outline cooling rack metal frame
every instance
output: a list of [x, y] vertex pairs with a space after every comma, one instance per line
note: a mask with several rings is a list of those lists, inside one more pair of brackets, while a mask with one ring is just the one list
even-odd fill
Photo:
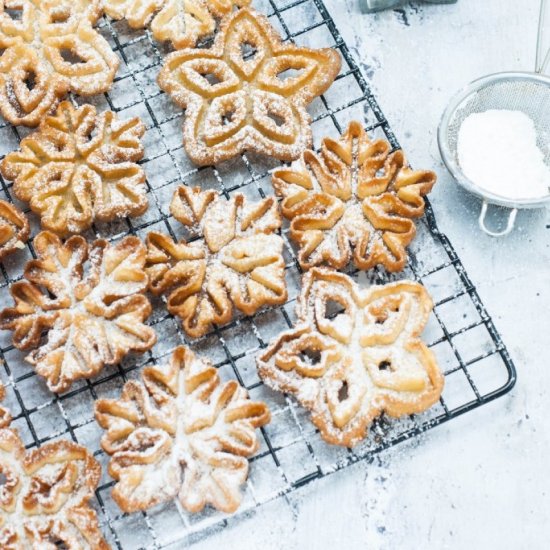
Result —
[[[411, 278], [424, 284], [434, 297], [435, 309], [424, 336], [435, 353], [445, 374], [446, 386], [440, 403], [426, 413], [392, 421], [382, 418], [374, 424], [366, 441], [352, 450], [331, 447], [322, 441], [305, 413], [292, 399], [270, 392], [256, 376], [253, 357], [276, 334], [292, 325], [294, 304], [299, 288], [300, 268], [284, 228], [289, 299], [286, 305], [261, 311], [251, 317], [242, 316], [190, 345], [197, 351], [210, 357], [226, 378], [236, 378], [254, 397], [266, 400], [273, 413], [273, 422], [262, 430], [262, 446], [251, 462], [250, 477], [240, 511], [231, 518], [209, 509], [193, 517], [185, 513], [175, 501], [141, 514], [123, 515], [109, 496], [113, 483], [106, 473], [107, 456], [99, 448], [100, 431], [93, 418], [93, 400], [118, 395], [125, 380], [139, 376], [142, 366], [166, 359], [176, 345], [188, 342], [175, 319], [167, 313], [163, 301], [153, 299], [154, 311], [149, 321], [159, 333], [159, 343], [148, 354], [128, 356], [120, 365], [105, 368], [95, 379], [79, 382], [67, 393], [53, 396], [11, 344], [11, 333], [0, 334], [0, 353], [8, 395], [5, 404], [13, 411], [14, 423], [28, 448], [59, 438], [70, 438], [90, 448], [105, 470], [95, 503], [104, 533], [114, 549], [179, 548], [183, 541], [195, 541], [262, 504], [326, 476], [483, 405], [510, 391], [516, 382], [516, 372], [510, 355], [448, 238], [439, 231], [432, 208], [428, 202], [425, 216], [418, 224], [418, 234], [410, 249], [410, 263], [404, 273], [392, 277], [377, 269], [366, 274], [350, 273], [354, 277], [377, 283], [398, 278]], [[110, 92], [93, 99], [72, 98], [76, 103], [91, 102], [119, 113], [121, 117], [140, 115], [147, 123], [145, 168], [150, 206], [148, 212], [140, 218], [94, 226], [86, 237], [100, 236], [116, 240], [129, 233], [144, 237], [147, 232], [158, 227], [176, 236], [178, 231], [168, 211], [169, 198], [179, 183], [215, 188], [228, 197], [237, 191], [259, 198], [271, 193], [270, 171], [279, 164], [247, 154], [221, 166], [197, 169], [190, 164], [181, 146], [181, 113], [154, 83], [165, 50], [147, 32], [132, 31], [123, 23], [104, 18], [98, 27], [124, 62]], [[332, 88], [310, 106], [316, 142], [324, 135], [339, 134], [351, 119], [361, 117], [372, 135], [386, 137], [395, 148], [399, 146], [359, 67], [342, 38], [322, 0], [257, 0], [254, 5], [268, 15], [285, 39], [312, 45], [332, 45], [342, 53], [343, 69]], [[8, 286], [21, 277], [23, 264], [34, 254], [31, 241], [26, 249], [0, 263], [0, 298], [2, 307], [9, 302]], [[0, 124], [0, 158], [15, 148], [28, 130]], [[2, 197], [12, 201], [10, 183], [0, 179]], [[301, 21], [308, 21], [307, 26], [294, 27]]]

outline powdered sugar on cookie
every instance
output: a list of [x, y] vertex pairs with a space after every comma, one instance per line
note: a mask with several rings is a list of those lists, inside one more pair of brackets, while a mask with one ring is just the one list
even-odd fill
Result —
[[169, 54], [158, 77], [159, 85], [170, 94], [176, 103], [186, 109], [184, 127], [184, 146], [190, 158], [199, 165], [213, 164], [226, 160], [246, 151], [252, 151], [287, 161], [295, 159], [312, 143], [310, 120], [306, 108], [312, 100], [328, 89], [339, 72], [341, 61], [337, 51], [331, 48], [314, 50], [284, 43], [265, 17], [252, 9], [242, 9], [224, 19], [212, 47], [207, 49], [188, 49]]
[[[7, 10], [0, 11], [0, 46], [4, 51], [2, 55], [0, 95], [0, 112], [9, 122], [33, 127], [38, 125], [46, 114], [70, 91], [83, 95], [93, 95], [107, 91], [111, 85], [119, 64], [118, 58], [107, 42], [93, 27], [102, 13], [101, 0], [59, 0], [55, 2], [26, 0], [11, 3], [20, 14], [20, 18], [13, 18]], [[68, 51], [74, 59], [67, 58]]]
[[23, 247], [29, 236], [30, 232], [30, 228], [28, 220], [22, 212], [12, 204], [0, 199], [0, 259], [9, 254]]
[[137, 216], [143, 214], [147, 208], [145, 181], [145, 171], [136, 163], [143, 158], [144, 150], [140, 140], [145, 131], [145, 126], [139, 118], [119, 120], [117, 115], [109, 110], [98, 115], [95, 108], [88, 104], [76, 109], [68, 100], [59, 106], [54, 116], [47, 117], [41, 122], [39, 130], [22, 140], [20, 150], [7, 155], [0, 165], [0, 170], [5, 178], [14, 180], [13, 190], [18, 199], [29, 202], [32, 210], [40, 215], [43, 227], [62, 235], [82, 232], [90, 227], [94, 221], [110, 221], [125, 216]]
[[[298, 321], [295, 328], [284, 333], [258, 357], [259, 373], [265, 383], [274, 389], [295, 395], [299, 402], [311, 412], [312, 420], [327, 442], [352, 447], [365, 437], [367, 429], [375, 417], [384, 412], [394, 417], [424, 411], [438, 400], [443, 387], [443, 377], [430, 350], [418, 339], [432, 307], [431, 300], [423, 287], [416, 283], [405, 281], [362, 290], [346, 275], [319, 268], [313, 268], [303, 277], [303, 288], [297, 306]], [[335, 304], [340, 312], [329, 310]]]
[[60, 543], [68, 550], [109, 550], [109, 546], [101, 534], [96, 513], [89, 505], [100, 480], [101, 469], [99, 464], [86, 449], [72, 442], [62, 440], [47, 444], [28, 452], [15, 430], [4, 428], [0, 430], [0, 471], [5, 479], [0, 496], [0, 548], [13, 549], [36, 548], [54, 548]]
[[[113, 246], [103, 240], [95, 241], [90, 248], [82, 237], [76, 236], [64, 242], [51, 232], [42, 232], [33, 239], [38, 258], [27, 263], [25, 271], [25, 280], [12, 284], [10, 290], [15, 302], [13, 307], [4, 309], [0, 314], [0, 328], [14, 331], [14, 345], [20, 350], [31, 350], [26, 358], [47, 381], [48, 386], [52, 391], [61, 392], [67, 390], [75, 380], [94, 376], [107, 364], [116, 364], [130, 351], [144, 351], [151, 348], [156, 340], [155, 331], [143, 323], [152, 309], [144, 294], [147, 286], [147, 277], [144, 271], [146, 247], [135, 237], [127, 237]], [[88, 273], [83, 275], [89, 251]]]
[[275, 198], [270, 197], [256, 203], [247, 201], [244, 195], [238, 194], [226, 201], [215, 192], [181, 186], [174, 195], [171, 205], [171, 212], [177, 220], [194, 231], [199, 240], [177, 243], [169, 235], [153, 232], [147, 236], [147, 269], [150, 290], [157, 295], [167, 295], [169, 311], [182, 319], [184, 329], [191, 337], [199, 337], [207, 333], [213, 325], [222, 325], [231, 321], [234, 306], [250, 316], [263, 306], [285, 303], [287, 293], [284, 275], [283, 242], [281, 237], [274, 233], [280, 228], [281, 222]]
[[114, 19], [126, 19], [132, 28], [143, 28], [150, 26], [153, 36], [160, 41], [170, 41], [176, 49], [195, 46], [199, 40], [212, 34], [216, 28], [216, 20], [229, 13], [235, 8], [248, 6], [252, 0], [103, 0], [104, 11]]
[[431, 190], [436, 180], [434, 172], [412, 170], [407, 165], [402, 151], [391, 152], [391, 145], [385, 140], [371, 140], [359, 122], [351, 122], [345, 133], [338, 139], [324, 138], [320, 154], [308, 150], [289, 168], [283, 168], [273, 173], [273, 186], [278, 196], [282, 197], [281, 207], [284, 216], [291, 221], [290, 236], [300, 247], [298, 256], [302, 269], [325, 265], [342, 270], [351, 260], [358, 268], [366, 270], [379, 265], [392, 272], [403, 270], [407, 259], [406, 248], [417, 233], [413, 219], [423, 215], [425, 205], [423, 197]]
[[99, 400], [96, 404], [96, 418], [106, 432], [102, 439], [102, 447], [110, 455], [109, 472], [117, 482], [113, 490], [113, 497], [123, 511], [130, 512], [146, 509], [176, 497], [189, 512], [199, 512], [207, 503], [224, 512], [235, 512], [241, 501], [240, 486], [245, 482], [248, 472], [248, 458], [258, 449], [258, 442], [255, 430], [269, 422], [270, 414], [264, 403], [250, 401], [245, 390], [234, 381], [221, 384], [216, 370], [211, 363], [196, 356], [187, 347], [176, 348], [169, 364], [144, 368], [142, 382], [132, 381], [126, 383], [120, 399]]

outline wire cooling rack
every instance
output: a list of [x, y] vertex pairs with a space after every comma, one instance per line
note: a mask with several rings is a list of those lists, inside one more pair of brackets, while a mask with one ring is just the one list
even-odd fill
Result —
[[[480, 406], [511, 390], [515, 382], [515, 369], [503, 343], [448, 239], [438, 229], [430, 205], [418, 226], [418, 235], [411, 247], [409, 267], [399, 276], [415, 279], [425, 285], [434, 298], [435, 308], [424, 335], [445, 373], [446, 383], [441, 401], [428, 412], [395, 421], [377, 420], [365, 442], [353, 450], [330, 447], [322, 441], [306, 415], [293, 401], [264, 387], [256, 375], [254, 357], [271, 339], [293, 324], [295, 300], [299, 292], [300, 269], [284, 229], [289, 300], [284, 306], [264, 310], [249, 318], [241, 317], [192, 344], [195, 350], [213, 359], [223, 378], [235, 378], [248, 389], [252, 398], [265, 400], [272, 410], [273, 422], [262, 430], [262, 446], [252, 460], [241, 513], [345, 467]], [[0, 334], [0, 349], [8, 395], [6, 401], [25, 444], [30, 448], [61, 437], [70, 438], [89, 448], [105, 468], [95, 504], [105, 535], [115, 549], [181, 548], [183, 542], [206, 536], [214, 528], [225, 525], [229, 518], [210, 509], [191, 517], [173, 501], [141, 514], [123, 515], [110, 498], [112, 483], [106, 472], [107, 458], [98, 445], [101, 432], [93, 418], [93, 403], [96, 398], [118, 396], [125, 380], [138, 377], [143, 365], [166, 360], [174, 347], [186, 341], [177, 321], [167, 313], [162, 301], [153, 299], [154, 311], [149, 321], [159, 334], [159, 341], [149, 354], [128, 356], [120, 365], [105, 368], [95, 379], [79, 382], [67, 393], [53, 396], [11, 344], [11, 333]], [[121, 117], [141, 116], [148, 128], [145, 138], [146, 157], [142, 162], [148, 177], [149, 210], [140, 218], [95, 226], [86, 237], [106, 236], [114, 240], [130, 233], [144, 237], [150, 230], [179, 231], [168, 211], [171, 196], [179, 183], [217, 189], [228, 197], [239, 191], [256, 200], [272, 193], [270, 172], [278, 163], [248, 154], [216, 167], [196, 169], [187, 158], [181, 146], [182, 113], [154, 83], [165, 52], [149, 33], [131, 31], [125, 24], [104, 19], [99, 28], [123, 61], [111, 91], [93, 101], [98, 107], [117, 111]], [[284, 38], [311, 47], [332, 46], [342, 52], [343, 70], [329, 91], [310, 106], [316, 143], [325, 135], [337, 136], [351, 119], [363, 120], [372, 136], [387, 138], [395, 148], [398, 144], [367, 84], [321, 0], [259, 0], [253, 4], [265, 13]], [[32, 242], [27, 248], [8, 258], [1, 266], [0, 306], [10, 303], [8, 286], [22, 275], [23, 264], [33, 256]], [[0, 157], [17, 148], [20, 139], [29, 132], [6, 124], [0, 127]], [[392, 280], [380, 269], [367, 274], [351, 274], [363, 283]], [[12, 200], [9, 183], [2, 181], [2, 197]]]

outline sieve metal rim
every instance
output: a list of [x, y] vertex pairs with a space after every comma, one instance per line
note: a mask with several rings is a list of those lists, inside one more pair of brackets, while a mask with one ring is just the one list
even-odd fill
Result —
[[488, 203], [515, 209], [540, 208], [550, 204], [550, 194], [536, 199], [531, 198], [509, 199], [492, 193], [480, 187], [465, 176], [456, 160], [456, 156], [448, 144], [448, 130], [458, 108], [463, 104], [465, 100], [485, 87], [499, 82], [520, 80], [540, 83], [548, 87], [550, 93], [550, 77], [536, 73], [515, 71], [517, 72], [501, 72], [492, 74], [476, 79], [459, 91], [450, 101], [441, 118], [438, 129], [438, 145], [442, 159], [447, 169], [455, 179], [461, 187], [481, 198]]

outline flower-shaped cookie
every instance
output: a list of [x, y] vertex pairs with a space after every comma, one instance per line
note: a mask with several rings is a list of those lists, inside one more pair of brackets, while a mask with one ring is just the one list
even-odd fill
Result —
[[437, 177], [432, 171], [418, 171], [410, 169], [401, 150], [390, 153], [391, 145], [383, 139], [371, 141], [359, 122], [352, 122], [345, 133], [338, 139], [324, 138], [320, 155], [308, 149], [293, 166], [275, 171], [273, 175], [273, 187], [282, 200], [282, 214], [291, 221], [290, 236], [299, 244], [299, 261], [303, 270], [324, 264], [340, 270], [352, 260], [359, 269], [367, 270], [381, 264], [390, 272], [402, 271], [407, 260], [406, 247], [417, 233], [413, 219], [423, 215], [425, 207], [424, 196], [432, 189]]
[[14, 283], [10, 289], [15, 302], [14, 307], [5, 309], [0, 313], [0, 328], [14, 331], [13, 343], [20, 350], [33, 350], [26, 358], [47, 381], [48, 386], [52, 391], [61, 392], [67, 390], [76, 379], [93, 377], [107, 364], [116, 364], [130, 351], [146, 351], [157, 341], [154, 331], [143, 323], [152, 309], [144, 294], [147, 286], [147, 276], [144, 270], [146, 250], [137, 237], [127, 237], [113, 246], [104, 240], [97, 240], [90, 246], [81, 236], [75, 236], [63, 243], [51, 232], [41, 232], [33, 241], [38, 258], [27, 263], [24, 274], [25, 280]]
[[40, 215], [43, 227], [62, 235], [81, 232], [89, 228], [94, 221], [110, 221], [123, 216], [139, 216], [147, 209], [145, 173], [137, 163], [143, 156], [144, 150], [140, 140], [146, 128], [139, 118], [120, 121], [115, 113], [108, 111], [97, 115], [96, 108], [88, 104], [76, 109], [69, 101], [60, 104], [55, 115], [47, 117], [42, 121], [38, 130], [22, 140], [21, 150], [8, 154], [0, 165], [0, 170], [5, 178], [14, 180], [13, 190], [18, 199], [29, 202], [32, 210]]
[[120, 399], [101, 399], [96, 402], [96, 420], [106, 431], [101, 441], [103, 449], [110, 455], [109, 472], [117, 482], [113, 490], [113, 497], [124, 512], [144, 510], [157, 504], [177, 497], [189, 512], [199, 512], [208, 503], [223, 512], [235, 512], [241, 501], [240, 487], [246, 480], [248, 473], [248, 457], [254, 454], [259, 446], [255, 430], [269, 422], [271, 414], [264, 403], [250, 401], [246, 391], [234, 380], [221, 385], [216, 368], [208, 361], [198, 357], [187, 347], [178, 347], [167, 365], [144, 368], [141, 382], [129, 381], [125, 385]]
[[252, 0], [103, 0], [104, 9], [107, 14], [114, 19], [126, 19], [132, 28], [144, 28], [150, 23], [153, 36], [160, 41], [170, 41], [176, 49], [195, 46], [199, 40], [212, 34], [216, 27], [216, 18], [220, 18], [231, 12], [234, 7], [241, 7], [248, 6]]
[[249, 203], [243, 195], [238, 194], [227, 200], [220, 197], [217, 192], [182, 186], [175, 192], [171, 205], [171, 211], [175, 218], [202, 239], [187, 243], [183, 240], [177, 243], [169, 235], [153, 232], [147, 236], [147, 270], [151, 290], [155, 295], [168, 294], [168, 311], [182, 319], [185, 331], [192, 337], [199, 337], [207, 333], [212, 324], [221, 325], [229, 322], [233, 314], [233, 304], [247, 315], [251, 315], [264, 305], [274, 305], [286, 302], [287, 293], [284, 275], [285, 265], [282, 255], [283, 241], [275, 232], [282, 225], [276, 202], [273, 196], [256, 203]]
[[12, 204], [0, 199], [0, 259], [14, 251], [23, 247], [29, 236], [30, 230], [29, 222], [24, 214]]
[[88, 504], [99, 482], [101, 473], [100, 465], [86, 449], [72, 442], [60, 440], [27, 452], [16, 430], [2, 428], [0, 432], [0, 472], [4, 480], [0, 494], [0, 548], [8, 550], [41, 549], [55, 549], [60, 544], [68, 550], [109, 550], [109, 546], [101, 534], [96, 513]]
[[259, 376], [272, 388], [294, 395], [303, 406], [311, 411], [312, 420], [328, 443], [353, 446], [366, 436], [367, 429], [375, 417], [384, 412], [393, 417], [422, 412], [438, 401], [445, 382], [432, 353], [419, 338], [432, 308], [432, 302], [424, 287], [416, 283], [405, 281], [378, 286], [363, 290], [346, 275], [322, 268], [313, 268], [304, 276], [302, 291], [297, 307], [298, 322], [295, 328], [284, 333], [258, 357]]
[[159, 85], [172, 96], [175, 102], [186, 109], [184, 127], [184, 146], [190, 158], [199, 165], [214, 164], [249, 150], [287, 161], [297, 158], [312, 142], [310, 119], [306, 108], [311, 101], [328, 89], [339, 72], [341, 60], [337, 51], [329, 48], [315, 50], [282, 43], [279, 36], [264, 16], [248, 8], [244, 8], [225, 18], [222, 22], [213, 46], [208, 49], [188, 49], [175, 52], [167, 56], [158, 79]]
[[118, 59], [105, 39], [92, 27], [101, 14], [101, 0], [0, 0], [0, 48], [2, 52], [0, 66], [0, 112], [10, 123], [36, 127], [43, 118], [69, 90], [81, 95], [93, 95], [107, 91], [111, 85], [119, 63]]

